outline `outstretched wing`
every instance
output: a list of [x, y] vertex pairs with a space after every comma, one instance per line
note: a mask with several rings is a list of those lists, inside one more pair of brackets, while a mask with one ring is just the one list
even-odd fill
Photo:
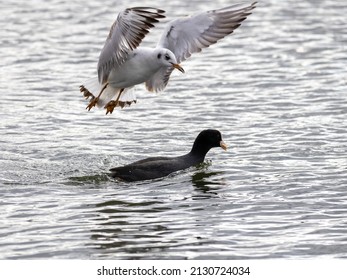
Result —
[[137, 48], [145, 36], [158, 20], [165, 17], [164, 15], [165, 11], [149, 7], [135, 7], [126, 9], [119, 14], [116, 21], [113, 24], [102, 51], [101, 51], [97, 68], [98, 68], [98, 79], [101, 84], [105, 83], [112, 68], [121, 65], [125, 60], [129, 52]]
[[163, 47], [171, 50], [175, 55], [178, 62], [179, 63], [190, 57], [192, 53], [200, 52], [202, 48], [208, 47], [232, 32], [241, 25], [241, 22], [247, 18], [255, 7], [257, 2], [253, 2], [252, 4], [237, 4], [224, 8], [196, 14], [190, 17], [176, 19], [168, 23], [157, 46], [159, 47]]

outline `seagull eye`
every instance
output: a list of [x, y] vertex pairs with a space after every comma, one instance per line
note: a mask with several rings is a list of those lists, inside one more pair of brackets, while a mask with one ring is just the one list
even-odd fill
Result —
[[167, 60], [171, 59], [170, 58], [170, 57], [167, 53], [165, 56], [166, 61]]

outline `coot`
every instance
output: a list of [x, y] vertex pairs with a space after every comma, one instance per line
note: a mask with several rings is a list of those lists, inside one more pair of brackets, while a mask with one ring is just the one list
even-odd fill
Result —
[[221, 133], [217, 130], [209, 129], [200, 132], [196, 139], [190, 152], [184, 155], [176, 157], [152, 157], [140, 160], [127, 165], [110, 169], [111, 173], [110, 176], [114, 178], [120, 179], [128, 182], [154, 179], [163, 177], [177, 171], [185, 169], [203, 162], [206, 155], [209, 150], [214, 147], [220, 147], [226, 150], [228, 146], [223, 142]]

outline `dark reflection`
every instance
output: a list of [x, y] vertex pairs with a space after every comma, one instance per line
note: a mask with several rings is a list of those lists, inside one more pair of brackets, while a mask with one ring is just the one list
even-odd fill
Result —
[[99, 212], [102, 212], [102, 209], [114, 209], [116, 213], [117, 212], [121, 212], [123, 213], [127, 211], [127, 209], [131, 209], [130, 213], [131, 212], [137, 211], [143, 213], [149, 212], [151, 213], [156, 212], [160, 212], [164, 210], [167, 210], [169, 208], [164, 208], [156, 207], [152, 208], [151, 205], [162, 204], [156, 201], [134, 202], [129, 202], [117, 200], [109, 200], [95, 205]]
[[[97, 213], [97, 218], [94, 219], [96, 223], [95, 228], [91, 230], [91, 238], [92, 242], [88, 245], [108, 255], [123, 256], [135, 255], [137, 259], [141, 255], [148, 257], [149, 251], [165, 251], [168, 245], [163, 242], [163, 238], [172, 231], [164, 225], [169, 225], [171, 222], [160, 219], [160, 213], [170, 210], [170, 208], [162, 206], [163, 202], [154, 201], [134, 202], [130, 202], [118, 200], [109, 200], [95, 205], [95, 210]], [[147, 223], [148, 218], [155, 219], [158, 217], [157, 222]]]
[[204, 192], [211, 190], [211, 186], [214, 186], [213, 188], [215, 189], [215, 186], [221, 185], [221, 183], [217, 181], [209, 180], [207, 180], [211, 177], [223, 173], [221, 172], [203, 172], [205, 171], [196, 173], [192, 176], [192, 180], [193, 186]]
[[215, 197], [218, 193], [217, 190], [221, 188], [223, 184], [224, 183], [214, 177], [218, 176], [216, 175], [222, 174], [222, 172], [215, 172], [199, 171], [192, 176], [192, 183], [195, 188], [197, 192], [196, 194], [193, 194], [193, 198], [196, 199], [207, 199], [211, 197]]

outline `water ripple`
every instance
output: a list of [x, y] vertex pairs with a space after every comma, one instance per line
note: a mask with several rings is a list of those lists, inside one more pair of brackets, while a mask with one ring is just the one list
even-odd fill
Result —
[[[347, 197], [346, 122], [347, 110], [345, 69], [347, 61], [345, 23], [346, 5], [339, 1], [261, 1], [251, 17], [230, 37], [183, 63], [187, 74], [174, 73], [166, 91], [157, 95], [147, 94], [142, 86], [138, 88], [139, 101], [136, 105], [107, 116], [101, 111], [86, 112], [86, 104], [77, 87], [96, 73], [98, 55], [117, 10], [127, 6], [127, 1], [105, 2], [76, 0], [63, 3], [59, 0], [45, 1], [7, 1], [0, 4], [1, 41], [0, 46], [0, 89], [2, 93], [0, 116], [0, 182], [1, 212], [0, 217], [1, 259], [73, 258], [82, 259], [219, 259], [282, 258], [347, 257]], [[188, 152], [197, 133], [206, 128], [219, 128], [230, 147], [228, 152], [216, 149], [208, 154], [206, 164], [158, 180], [124, 184], [107, 176], [109, 168], [154, 155], [174, 156]], [[175, 0], [165, 5], [169, 16], [179, 16], [190, 11], [214, 8], [209, 1], [194, 1], [184, 2]], [[164, 26], [160, 25], [143, 43], [154, 44]], [[212, 2], [218, 6], [228, 5], [227, 0]], [[147, 1], [132, 5], [153, 5]]]

